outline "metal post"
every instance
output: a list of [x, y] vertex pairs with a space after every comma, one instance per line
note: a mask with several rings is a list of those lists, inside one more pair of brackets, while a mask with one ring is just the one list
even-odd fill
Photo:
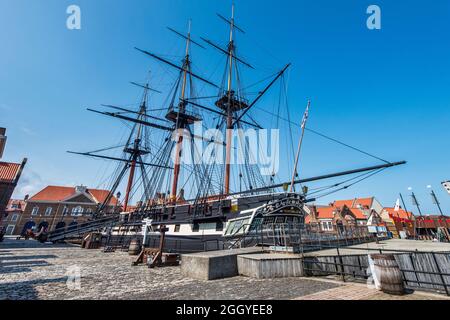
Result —
[[[420, 217], [422, 218], [422, 222], [424, 222], [422, 213], [420, 208], [420, 204], [419, 204], [417, 199], [413, 191], [411, 195], [413, 205], [417, 207]], [[425, 231], [427, 235], [428, 236], [429, 236], [429, 232], [427, 227], [426, 229], [426, 224], [423, 226], [425, 227]]]
[[[434, 191], [435, 190], [431, 190], [431, 194], [432, 200], [436, 206], [437, 206], [440, 213], [441, 218], [444, 219], [444, 223], [447, 229], [448, 229], [448, 226], [446, 218], [444, 215], [440, 205], [440, 203]], [[440, 227], [440, 224], [439, 225]]]
[[345, 277], [344, 271], [345, 272], [343, 264], [342, 258], [340, 254], [339, 247], [336, 247], [339, 260], [341, 272], [342, 281], [345, 282], [346, 282]]
[[432, 255], [436, 266], [440, 276], [441, 280], [442, 283], [444, 288], [447, 295], [448, 296], [450, 296], [450, 294], [447, 285], [443, 276], [437, 260], [434, 252], [432, 252]]

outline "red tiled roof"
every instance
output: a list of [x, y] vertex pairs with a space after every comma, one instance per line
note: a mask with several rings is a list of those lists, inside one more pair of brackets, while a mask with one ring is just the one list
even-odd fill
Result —
[[383, 209], [388, 212], [389, 216], [392, 218], [409, 219], [413, 214], [410, 212], [405, 211], [405, 210], [400, 208], [399, 211], [395, 211], [395, 208], [390, 208], [388, 207]]
[[[76, 194], [75, 187], [50, 186], [48, 186], [29, 199], [29, 201], [47, 201], [58, 202], [70, 197], [71, 196]], [[104, 202], [110, 191], [105, 190], [91, 189], [87, 189], [87, 192], [96, 200], [100, 203]], [[109, 204], [112, 205], [117, 205], [118, 202], [116, 197], [113, 196]]]
[[311, 215], [308, 214], [305, 218], [305, 223], [304, 221], [305, 224], [309, 224], [311, 220]]
[[350, 208], [357, 208], [358, 205], [369, 208], [371, 207], [373, 201], [373, 197], [369, 197], [371, 198], [357, 198], [349, 200], [338, 200], [333, 203], [334, 206], [340, 208], [341, 208], [345, 205]]
[[21, 165], [21, 164], [14, 163], [0, 162], [0, 182], [5, 182], [10, 183], [14, 182], [15, 179], [20, 169]]
[[334, 213], [336, 210], [336, 208], [334, 207], [321, 207], [317, 208], [317, 218], [320, 219], [333, 219], [334, 217]]
[[[106, 199], [109, 193], [109, 191], [105, 190], [93, 189], [89, 189], [87, 190], [98, 202], [103, 203]], [[111, 199], [109, 204], [112, 205], [117, 205], [118, 203], [117, 199], [113, 196]]]
[[363, 211], [357, 208], [349, 208], [351, 212], [355, 215], [356, 219], [364, 220], [368, 218], [364, 213]]

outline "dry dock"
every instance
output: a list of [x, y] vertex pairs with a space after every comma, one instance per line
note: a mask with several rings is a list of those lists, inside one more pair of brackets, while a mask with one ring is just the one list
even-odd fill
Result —
[[[355, 283], [347, 283], [321, 278], [292, 278], [258, 279], [242, 276], [210, 281], [190, 279], [183, 276], [180, 267], [173, 267], [149, 269], [143, 265], [132, 267], [131, 262], [136, 258], [130, 256], [125, 252], [104, 253], [100, 250], [87, 250], [74, 246], [40, 244], [34, 241], [15, 240], [7, 238], [0, 245], [0, 299], [42, 299], [46, 300], [61, 299], [137, 299], [141, 300], [172, 299], [202, 300], [207, 299], [315, 299], [377, 299], [448, 299], [445, 296], [419, 292], [400, 297], [391, 296]], [[76, 288], [69, 280], [78, 267], [80, 274], [80, 288]]]

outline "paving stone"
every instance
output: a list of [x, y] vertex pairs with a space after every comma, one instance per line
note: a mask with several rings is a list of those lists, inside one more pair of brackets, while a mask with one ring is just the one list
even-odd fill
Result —
[[[123, 252], [104, 253], [100, 250], [88, 250], [73, 246], [62, 245], [40, 244], [31, 240], [11, 240], [0, 243], [0, 299], [122, 299], [186, 299], [191, 300], [214, 299], [290, 299], [335, 287], [339, 284], [320, 282], [298, 278], [292, 278], [261, 280], [244, 277], [236, 277], [211, 281], [203, 281], [184, 278], [181, 274], [180, 267], [167, 267], [150, 269], [143, 265], [133, 267], [131, 264], [135, 257]], [[81, 291], [67, 285], [69, 277], [68, 271], [74, 267], [78, 267], [80, 271], [80, 281]]]
[[[400, 297], [388, 295], [370, 288], [363, 284], [351, 283], [341, 283], [328, 279], [300, 278], [255, 279], [240, 276], [226, 279], [207, 281], [189, 279], [182, 277], [180, 267], [170, 267], [150, 269], [143, 265], [133, 267], [131, 264], [135, 257], [123, 252], [104, 253], [100, 250], [88, 250], [69, 245], [42, 244], [32, 241], [5, 239], [0, 245], [0, 300], [23, 300], [38, 299], [51, 300], [94, 299], [98, 300], [115, 299], [161, 300], [174, 299], [200, 300], [207, 299], [224, 299], [228, 300], [257, 299], [344, 300], [357, 299], [378, 300], [394, 299], [415, 300], [447, 299], [447, 296], [431, 295], [417, 292]], [[69, 277], [68, 270], [74, 267], [79, 267], [81, 291], [67, 284]]]

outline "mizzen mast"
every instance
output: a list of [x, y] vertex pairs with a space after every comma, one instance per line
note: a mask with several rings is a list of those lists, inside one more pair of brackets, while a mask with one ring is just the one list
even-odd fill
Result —
[[[123, 151], [130, 154], [130, 169], [124, 202], [124, 211], [127, 212], [130, 196], [132, 190], [134, 179], [135, 172], [137, 161], [141, 159], [141, 156], [149, 153], [149, 151], [145, 150], [140, 147], [143, 125], [142, 123], [137, 123], [137, 131], [136, 136], [134, 140], [132, 148], [126, 147]], [[147, 111], [147, 99], [149, 87], [148, 82], [145, 86], [143, 99], [141, 104], [137, 119], [140, 120], [145, 120], [146, 115]]]

